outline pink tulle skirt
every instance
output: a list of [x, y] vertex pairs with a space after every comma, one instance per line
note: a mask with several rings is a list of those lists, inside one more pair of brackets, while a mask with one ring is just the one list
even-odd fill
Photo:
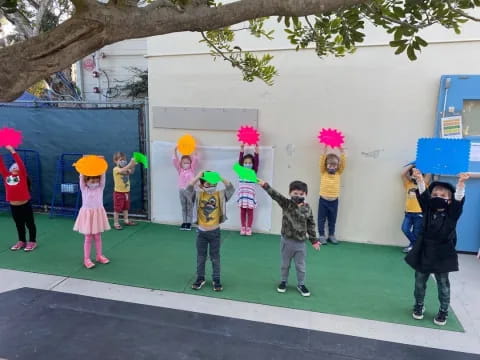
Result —
[[73, 230], [85, 235], [101, 233], [111, 229], [109, 224], [104, 207], [91, 209], [92, 208], [81, 208], [77, 217]]

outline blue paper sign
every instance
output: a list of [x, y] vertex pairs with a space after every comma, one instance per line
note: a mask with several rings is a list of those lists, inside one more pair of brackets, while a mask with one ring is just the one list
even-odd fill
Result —
[[471, 145], [470, 140], [462, 139], [425, 138], [420, 138], [417, 143], [417, 152], [416, 167], [424, 173], [428, 173], [442, 175], [456, 175], [463, 172], [468, 172], [469, 166], [470, 147]]

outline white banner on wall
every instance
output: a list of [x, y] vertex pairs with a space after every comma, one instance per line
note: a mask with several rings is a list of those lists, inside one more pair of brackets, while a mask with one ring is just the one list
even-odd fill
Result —
[[[170, 142], [156, 141], [151, 144], [151, 160], [152, 196], [151, 213], [153, 222], [169, 224], [180, 224], [182, 221], [178, 190], [178, 175], [172, 163], [172, 157], [175, 144]], [[217, 171], [225, 178], [232, 182], [238, 190], [238, 178], [233, 170], [233, 165], [238, 161], [239, 147], [203, 147], [198, 147], [199, 161], [198, 171], [203, 170]], [[258, 186], [257, 193], [257, 200], [258, 206], [255, 210], [253, 227], [254, 231], [269, 232], [271, 227], [272, 199]], [[274, 160], [274, 152], [273, 147], [260, 147], [260, 166], [258, 177], [272, 184]], [[236, 202], [237, 196], [236, 192], [227, 205], [227, 215], [229, 219], [222, 227], [229, 229], [240, 229], [240, 211]]]

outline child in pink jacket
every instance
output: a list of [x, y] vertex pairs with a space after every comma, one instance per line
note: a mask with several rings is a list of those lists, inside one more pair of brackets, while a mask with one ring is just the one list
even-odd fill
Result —
[[196, 174], [196, 170], [198, 162], [198, 157], [196, 152], [191, 155], [184, 155], [179, 159], [177, 148], [175, 146], [173, 157], [173, 164], [179, 175], [178, 181], [180, 202], [181, 202], [183, 222], [180, 228], [182, 230], [190, 231], [193, 217], [193, 208], [195, 193], [193, 191], [193, 198], [191, 193], [185, 191], [185, 190]]

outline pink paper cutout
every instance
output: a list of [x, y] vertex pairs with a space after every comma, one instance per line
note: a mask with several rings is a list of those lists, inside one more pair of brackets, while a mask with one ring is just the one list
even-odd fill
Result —
[[332, 148], [339, 147], [339, 148], [343, 145], [344, 141], [344, 135], [339, 131], [335, 129], [328, 128], [328, 129], [324, 128], [323, 127], [318, 136], [320, 143], [324, 144], [331, 147]]
[[12, 128], [8, 128], [6, 127], [1, 129], [0, 130], [0, 147], [8, 146], [8, 145], [13, 147], [16, 148], [21, 144], [22, 144], [22, 133], [19, 131]]
[[259, 142], [260, 138], [260, 134], [256, 129], [251, 126], [241, 126], [239, 130], [237, 132], [237, 137], [239, 142], [249, 145], [257, 145]]

